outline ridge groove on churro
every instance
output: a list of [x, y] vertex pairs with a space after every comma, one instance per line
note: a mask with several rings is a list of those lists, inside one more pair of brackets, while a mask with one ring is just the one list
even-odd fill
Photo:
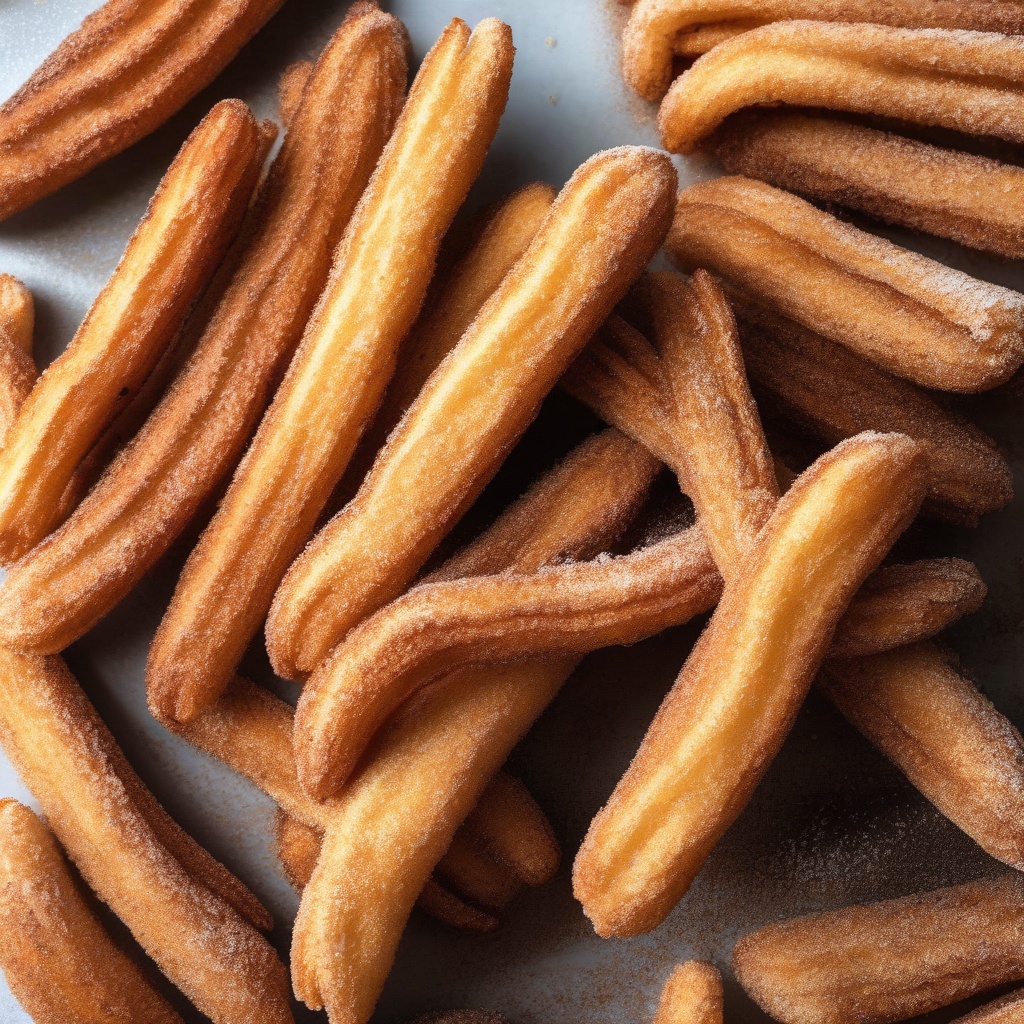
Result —
[[675, 968], [663, 988], [653, 1024], [723, 1024], [723, 992], [721, 976], [715, 967], [708, 963], [697, 961], [690, 961]]

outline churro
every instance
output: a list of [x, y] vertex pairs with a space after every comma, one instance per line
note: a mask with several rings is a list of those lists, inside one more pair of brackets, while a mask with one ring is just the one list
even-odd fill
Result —
[[[507, 452], [534, 418], [541, 402], [571, 361], [647, 264], [664, 238], [677, 174], [666, 155], [638, 147], [625, 147], [595, 155], [578, 169], [562, 191], [523, 257], [510, 271], [453, 350], [422, 389], [352, 501], [314, 539], [288, 572], [277, 594], [267, 624], [268, 651], [277, 673], [294, 679], [314, 670], [350, 628], [404, 590], [439, 542], [497, 470]], [[443, 461], [445, 474], [435, 471]]]
[[600, 935], [636, 935], [657, 925], [684, 894], [717, 841], [741, 811], [786, 736], [850, 598], [914, 516], [924, 495], [924, 465], [918, 446], [903, 435], [866, 433], [842, 443], [808, 469], [784, 496], [735, 575], [646, 736], [633, 763], [592, 824], [574, 866], [574, 890]]
[[404, 29], [399, 21], [369, 5], [357, 4], [341, 26], [311, 74], [295, 117], [254, 208], [249, 238], [231, 282], [201, 329], [193, 354], [149, 420], [63, 527], [14, 567], [0, 596], [6, 617], [3, 639], [20, 650], [49, 654], [61, 650], [104, 616], [163, 554], [234, 467], [267, 404], [274, 383], [293, 352], [328, 274], [332, 253], [367, 182], [400, 108], [406, 75]]
[[690, 961], [675, 968], [662, 991], [654, 1024], [723, 1024], [723, 991], [720, 973], [710, 964], [697, 961]]
[[925, 386], [954, 391], [981, 391], [1005, 382], [1024, 361], [1024, 295], [984, 282], [843, 223], [799, 198], [763, 183], [735, 176], [696, 184], [680, 193], [675, 220], [666, 247], [669, 257], [683, 269], [707, 268], [724, 278], [730, 290], [821, 334], [891, 371]]
[[296, 113], [301, 105], [303, 94], [313, 70], [313, 63], [307, 60], [300, 60], [289, 66], [282, 75], [278, 85], [278, 114], [280, 122], [285, 129], [289, 129]]
[[1024, 169], [1015, 165], [934, 145], [865, 126], [797, 113], [766, 111], [730, 119], [714, 137], [714, 152], [729, 174], [747, 175], [821, 202], [838, 204], [867, 214], [876, 219], [953, 240], [972, 248], [1013, 259], [1024, 258], [1024, 201], [1020, 197], [1024, 182]]
[[85, 899], [49, 829], [27, 808], [12, 800], [0, 800], [0, 922], [5, 940], [0, 945], [0, 967], [10, 989], [27, 1013], [39, 1024], [181, 1024], [181, 1018], [157, 992], [138, 965], [114, 942]]
[[211, 82], [281, 5], [282, 0], [243, 0], [233, 3], [208, 3], [201, 0], [162, 0], [142, 5], [130, 0], [108, 0], [56, 49], [0, 111], [0, 220], [53, 192], [151, 133]]
[[171, 821], [134, 772], [61, 659], [29, 659], [0, 648], [0, 743], [45, 813], [49, 824], [90, 887], [112, 908], [169, 979], [215, 1022], [291, 1022], [286, 973], [271, 945], [242, 915], [254, 898]]
[[102, 291], [66, 351], [45, 372], [24, 403], [0, 453], [0, 557], [8, 561], [23, 554], [50, 531], [63, 493], [77, 466], [112, 418], [144, 381], [165, 346], [171, 342], [189, 308], [210, 277], [240, 223], [259, 172], [260, 131], [248, 108], [238, 101], [224, 101], [216, 106], [187, 140], [164, 177], [143, 219], [106, 287]]
[[815, 21], [785, 21], [754, 29], [714, 47], [674, 82], [660, 106], [659, 125], [664, 146], [674, 153], [690, 152], [730, 114], [748, 106], [781, 103], [876, 115], [1019, 143], [1024, 142], [1022, 83], [1024, 79], [1024, 41], [1019, 37], [986, 32], [904, 29], [862, 24], [852, 25]]
[[34, 304], [30, 293], [23, 283], [8, 274], [0, 274], [0, 444], [1, 446], [36, 381], [39, 372], [32, 357], [32, 344], [34, 317]]
[[398, 346], [415, 319], [433, 271], [437, 246], [479, 171], [506, 102], [514, 53], [508, 26], [489, 18], [472, 32], [457, 18], [449, 25], [422, 64], [393, 135], [341, 241], [327, 285], [287, 373], [214, 518], [191, 555], [151, 649], [147, 669], [148, 698], [158, 717], [189, 720], [210, 704], [227, 685], [242, 654], [262, 622], [286, 568], [308, 537], [350, 459], [363, 427], [376, 408], [393, 369]]
[[1016, 873], [914, 896], [798, 918], [767, 926], [743, 938], [734, 949], [733, 968], [743, 988], [764, 1010], [783, 1024], [885, 1024], [916, 1016], [1002, 984], [1024, 979], [1024, 881]]

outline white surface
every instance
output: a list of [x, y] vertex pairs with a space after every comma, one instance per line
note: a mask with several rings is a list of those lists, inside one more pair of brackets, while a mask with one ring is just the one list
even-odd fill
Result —
[[[514, 757], [512, 767], [528, 781], [560, 833], [567, 855], [558, 881], [515, 902], [500, 933], [481, 939], [457, 935], [417, 916], [413, 920], [377, 1017], [386, 1022], [436, 1007], [475, 1006], [499, 1009], [519, 1024], [628, 1024], [648, 1021], [669, 966], [693, 954], [726, 963], [736, 935], [769, 920], [810, 909], [906, 893], [980, 874], [992, 863], [929, 806], [830, 709], [814, 697], [751, 807], [717, 850], [693, 890], [664, 927], [630, 943], [597, 940], [571, 896], [567, 870], [586, 825], [621, 773], [692, 642], [693, 628], [676, 631], [633, 649], [602, 652], [589, 659]], [[339, 23], [347, 2], [289, 0], [282, 12], [213, 86], [154, 136], [0, 227], [0, 268], [26, 280], [38, 302], [37, 354], [44, 364], [62, 349], [115, 264], [162, 171], [187, 133], [217, 98], [241, 95], [263, 116], [272, 116], [278, 74], [294, 59], [313, 56]], [[406, 0], [385, 5], [407, 22], [418, 60], [452, 15], [474, 22], [489, 14], [511, 22], [518, 51], [510, 104], [471, 207], [537, 178], [560, 185], [578, 164], [601, 148], [632, 142], [656, 144], [651, 109], [628, 96], [618, 76], [614, 14], [599, 0]], [[243, 781], [166, 733], [147, 716], [143, 691], [144, 654], [189, 543], [185, 539], [165, 565], [102, 625], [68, 652], [69, 662], [138, 769], [173, 815], [265, 897], [279, 924], [274, 936], [285, 956], [296, 899], [277, 869], [269, 836], [272, 805]], [[977, 533], [929, 528], [919, 535], [924, 551], [976, 558], [992, 590], [986, 609], [950, 637], [1002, 709], [1020, 725], [1024, 712], [1014, 670], [1022, 662], [1018, 630], [1024, 574], [1019, 513], [1014, 509], [989, 517]], [[0, 95], [9, 95], [96, 3], [89, 0], [5, 0], [0, 7]], [[1021, 447], [1012, 400], [986, 400], [982, 420], [1020, 465]], [[944, 246], [930, 246], [975, 273], [1012, 284], [1020, 273]], [[731, 1024], [765, 1019], [730, 981], [726, 1012]], [[0, 754], [0, 795], [28, 796]], [[0, 981], [0, 1023], [27, 1020]], [[683, 168], [686, 180], [707, 173], [695, 163]]]

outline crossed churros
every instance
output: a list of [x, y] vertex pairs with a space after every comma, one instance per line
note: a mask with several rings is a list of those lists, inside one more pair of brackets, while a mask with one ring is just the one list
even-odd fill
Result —
[[131, 394], [140, 387], [216, 267], [239, 226], [258, 175], [263, 153], [259, 127], [246, 106], [237, 100], [220, 102], [189, 137], [170, 167], [108, 284], [97, 298], [67, 350], [46, 370], [23, 404], [0, 452], [0, 558], [9, 561], [23, 554], [49, 532], [77, 466]]
[[313, 540], [291, 568], [278, 590], [267, 623], [267, 647], [276, 672], [294, 680], [313, 670], [353, 626], [403, 591], [438, 543], [497, 470], [506, 452], [522, 434], [560, 375], [654, 255], [665, 236], [677, 177], [667, 155], [639, 147], [625, 147], [596, 155], [581, 166], [565, 186], [528, 249], [492, 295], [454, 349], [432, 375], [389, 440], [354, 499]]
[[204, 0], [155, 0], [142, 6], [132, 0], [108, 0], [56, 49], [13, 97], [0, 107], [0, 220], [58, 189], [149, 134], [210, 83], [281, 5], [282, 0], [242, 0], [232, 3], [209, 3]]
[[1024, 295], [978, 280], [837, 220], [801, 199], [766, 184], [737, 176], [699, 183], [681, 192], [666, 252], [685, 271], [703, 267], [723, 277], [740, 296], [786, 316], [900, 375], [925, 386], [954, 391], [981, 391], [1005, 382], [1024, 361]]
[[218, 510], [189, 559], [150, 652], [146, 675], [150, 704], [159, 717], [187, 721], [211, 703], [230, 681], [237, 663], [265, 617], [276, 587], [313, 528], [350, 458], [364, 426], [377, 407], [394, 366], [398, 346], [417, 315], [433, 270], [437, 246], [479, 171], [506, 102], [514, 53], [508, 26], [490, 18], [472, 32], [456, 18], [423, 61], [391, 139], [339, 245], [330, 277], [284, 380]]
[[180, 1016], [161, 997], [136, 963], [113, 941], [84, 897], [49, 829], [27, 808], [12, 800], [0, 800], [0, 922], [5, 940], [0, 945], [0, 967], [9, 987], [25, 1010], [40, 1024], [124, 1024], [133, 1020], [156, 1024], [182, 1024]]
[[675, 968], [663, 988], [654, 1024], [723, 1024], [723, 991], [720, 973], [710, 964], [691, 960]]
[[767, 926], [743, 938], [734, 949], [733, 968], [744, 989], [768, 1013], [783, 1024], [886, 1024], [922, 1014], [1003, 984], [1024, 979], [1024, 882], [1018, 874], [1011, 874], [905, 898], [822, 913]]
[[286, 973], [274, 950], [254, 926], [270, 927], [265, 910], [232, 875], [196, 844], [169, 818], [132, 769], [62, 660], [26, 658], [0, 648], [0, 744], [40, 804], [54, 832], [90, 887], [109, 905], [170, 980], [217, 1024], [292, 1021]]
[[0, 594], [4, 626], [0, 633], [9, 645], [36, 653], [55, 653], [80, 636], [112, 608], [158, 560], [235, 465], [268, 402], [273, 385], [296, 346], [327, 277], [333, 251], [367, 183], [401, 106], [406, 77], [404, 28], [398, 20], [366, 4], [355, 5], [311, 73], [282, 146], [254, 207], [237, 268], [209, 316], [199, 318], [194, 352], [149, 420], [64, 526], [15, 566]]
[[903, 29], [863, 24], [854, 25], [802, 20], [780, 22], [748, 31], [719, 45], [699, 59], [673, 83], [660, 107], [659, 125], [664, 146], [674, 153], [690, 152], [730, 114], [748, 106], [781, 103], [877, 115], [979, 135], [994, 136], [1016, 144], [1024, 141], [1024, 100], [1019, 89], [1024, 78], [1024, 39], [987, 32]]
[[866, 126], [801, 113], [764, 111], [729, 119], [713, 139], [714, 152], [728, 173], [756, 178], [820, 202], [837, 203], [884, 221], [956, 241], [966, 246], [1012, 259], [1024, 259], [1024, 198], [1024, 169], [1015, 165], [930, 144]]

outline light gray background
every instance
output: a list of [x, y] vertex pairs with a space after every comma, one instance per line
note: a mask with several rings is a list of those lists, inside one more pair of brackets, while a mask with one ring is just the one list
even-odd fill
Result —
[[[557, 881], [516, 901], [497, 935], [463, 937], [415, 915], [376, 1018], [388, 1022], [425, 1009], [477, 1006], [501, 1010], [515, 1022], [629, 1024], [649, 1021], [662, 983], [672, 965], [694, 954], [725, 965], [736, 937], [761, 923], [798, 912], [936, 887], [992, 870], [994, 864], [940, 816], [831, 709], [813, 694], [795, 730], [754, 801], [711, 859], [692, 891], [665, 925], [649, 936], [626, 942], [598, 941], [571, 897], [568, 866], [588, 822], [623, 770], [696, 634], [690, 626], [636, 647], [592, 655], [513, 758], [512, 768], [526, 779], [549, 813], [566, 848], [565, 864]], [[261, 115], [274, 116], [278, 74], [294, 59], [314, 56], [340, 21], [348, 3], [338, 0], [292, 0], [214, 85], [156, 134], [78, 182], [0, 226], [0, 268], [24, 279], [38, 300], [37, 356], [44, 365], [61, 350], [116, 263], [163, 170], [190, 129], [219, 97], [241, 96]], [[537, 178], [560, 186], [578, 164], [599, 149], [625, 143], [657, 143], [651, 108], [628, 95], [617, 74], [618, 10], [598, 0], [404, 0], [385, 4], [409, 26], [418, 60], [452, 15], [474, 22], [491, 14], [511, 23], [518, 52], [510, 103], [471, 207]], [[296, 898], [279, 872], [269, 839], [272, 805], [249, 785], [171, 736], [149, 718], [143, 698], [145, 651], [190, 542], [185, 538], [165, 565], [98, 629], [68, 652], [69, 662], [139, 771], [172, 813], [265, 898], [279, 923], [274, 936], [285, 957]], [[959, 554], [977, 560], [992, 591], [984, 611], [952, 631], [950, 639], [990, 696], [1020, 725], [1024, 708], [1018, 684], [1020, 593], [1024, 576], [1019, 505], [989, 517], [979, 531], [915, 529], [913, 553]], [[53, 47], [96, 5], [95, 0], [0, 0], [0, 95], [9, 96]], [[1019, 471], [1021, 447], [1012, 396], [991, 396], [971, 405], [979, 421], [999, 439]], [[912, 243], [984, 277], [1013, 285], [1020, 271], [926, 240]], [[524, 479], [550, 454], [542, 450], [565, 411], [557, 404], [517, 465]], [[733, 1024], [766, 1019], [730, 980], [726, 1016]], [[0, 754], [0, 794], [32, 800]], [[0, 1022], [27, 1021], [0, 979]], [[708, 166], [679, 162], [683, 182], [707, 175]]]

